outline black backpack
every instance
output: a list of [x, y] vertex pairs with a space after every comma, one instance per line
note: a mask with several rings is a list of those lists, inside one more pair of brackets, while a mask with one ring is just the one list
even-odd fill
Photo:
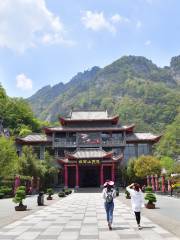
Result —
[[112, 203], [113, 201], [113, 191], [108, 191], [106, 192], [107, 194], [106, 199], [106, 203]]

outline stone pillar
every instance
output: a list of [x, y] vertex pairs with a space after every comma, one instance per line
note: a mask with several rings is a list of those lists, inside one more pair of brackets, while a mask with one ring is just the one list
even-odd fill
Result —
[[104, 179], [103, 168], [103, 164], [101, 164], [100, 167], [100, 183], [101, 187], [102, 187], [104, 183]]
[[147, 176], [147, 186], [150, 186], [150, 176]]
[[159, 189], [158, 177], [156, 173], [155, 178], [155, 186], [157, 192]]
[[111, 172], [111, 177], [112, 181], [115, 181], [115, 173], [114, 169], [115, 171], [114, 163], [112, 163]]
[[79, 167], [77, 163], [76, 164], [76, 188], [79, 188]]
[[155, 176], [151, 175], [151, 182], [153, 191], [155, 191], [155, 184], [154, 177]]
[[165, 190], [165, 177], [166, 176], [162, 175], [162, 191], [164, 194]]
[[14, 194], [15, 194], [17, 189], [20, 185], [20, 176], [18, 175], [15, 176], [14, 187]]
[[68, 169], [67, 165], [64, 165], [64, 187], [67, 188], [68, 188]]

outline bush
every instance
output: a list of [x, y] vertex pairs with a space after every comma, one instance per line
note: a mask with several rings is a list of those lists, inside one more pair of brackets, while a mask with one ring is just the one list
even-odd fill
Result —
[[65, 191], [65, 195], [68, 195], [72, 193], [72, 190], [68, 189], [65, 189], [64, 193]]
[[22, 203], [23, 199], [27, 198], [26, 197], [25, 188], [24, 186], [21, 186], [17, 188], [15, 196], [13, 199], [13, 202], [18, 203], [19, 203], [19, 206], [23, 206], [23, 201]]
[[0, 192], [0, 198], [1, 200], [4, 196], [4, 193], [2, 192]]
[[54, 192], [52, 188], [48, 188], [47, 190], [47, 194], [50, 196], [54, 194]]
[[145, 196], [145, 200], [148, 200], [148, 204], [154, 204], [152, 203], [156, 202], [156, 197], [154, 193], [148, 192], [147, 192]]
[[58, 195], [60, 197], [65, 197], [66, 196], [64, 192], [59, 192]]
[[148, 193], [152, 193], [153, 191], [151, 186], [147, 186], [145, 189], [145, 192]]
[[131, 199], [130, 193], [126, 190], [125, 193], [127, 199]]
[[4, 194], [6, 196], [12, 196], [12, 188], [4, 186], [3, 185], [0, 189], [0, 192]]

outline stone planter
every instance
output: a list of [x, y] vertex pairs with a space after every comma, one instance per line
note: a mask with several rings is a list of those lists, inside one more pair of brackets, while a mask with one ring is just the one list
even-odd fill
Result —
[[155, 204], [151, 203], [147, 203], [146, 205], [145, 203], [146, 208], [151, 209], [155, 209]]
[[22, 205], [20, 206], [15, 206], [15, 210], [18, 211], [26, 211], [27, 209], [27, 205]]

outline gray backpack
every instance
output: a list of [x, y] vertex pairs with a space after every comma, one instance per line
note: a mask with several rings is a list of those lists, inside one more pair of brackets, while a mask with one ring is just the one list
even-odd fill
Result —
[[106, 202], [107, 203], [112, 203], [113, 201], [113, 191], [107, 191]]

